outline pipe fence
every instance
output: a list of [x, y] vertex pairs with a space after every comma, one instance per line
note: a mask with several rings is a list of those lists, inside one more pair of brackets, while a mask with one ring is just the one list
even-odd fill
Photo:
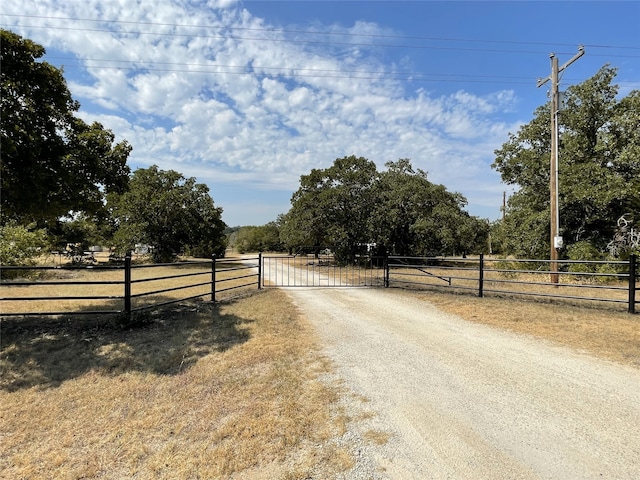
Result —
[[[491, 259], [481, 255], [475, 258], [389, 256], [386, 263], [386, 271], [387, 285], [416, 288], [449, 289], [474, 292], [480, 297], [490, 294], [495, 295], [523, 296], [581, 301], [589, 303], [616, 303], [626, 305], [628, 313], [636, 313], [638, 305], [637, 295], [639, 276], [636, 255], [631, 255], [628, 261], [591, 261], [557, 260], [557, 271], [550, 271], [551, 261], [536, 259]], [[558, 283], [552, 280], [558, 277]]]
[[129, 254], [122, 264], [115, 265], [63, 266], [1, 266], [2, 277], [14, 277], [14, 280], [3, 278], [0, 282], [0, 316], [43, 316], [101, 314], [130, 314], [151, 308], [198, 298], [205, 298], [215, 303], [217, 294], [254, 286], [260, 288], [261, 255], [254, 258], [230, 259], [213, 257], [209, 260], [201, 260], [159, 264], [135, 264]]
[[[40, 316], [95, 314], [130, 314], [150, 308], [200, 298], [216, 303], [218, 294], [229, 295], [232, 291], [254, 287], [261, 290], [265, 258], [259, 254], [250, 258], [225, 258], [162, 264], [134, 264], [129, 255], [121, 265], [65, 266], [50, 267], [24, 266], [1, 266], [3, 278], [10, 272], [14, 279], [0, 281], [0, 316]], [[638, 312], [637, 296], [639, 276], [636, 256], [631, 256], [628, 261], [583, 261], [557, 260], [558, 271], [550, 271], [550, 261], [535, 259], [494, 259], [481, 256], [472, 258], [388, 256], [363, 268], [384, 273], [383, 281], [371, 282], [369, 286], [468, 291], [479, 296], [522, 296], [577, 301], [589, 304], [611, 303], [625, 305], [629, 314]], [[556, 274], [559, 282], [551, 281]]]

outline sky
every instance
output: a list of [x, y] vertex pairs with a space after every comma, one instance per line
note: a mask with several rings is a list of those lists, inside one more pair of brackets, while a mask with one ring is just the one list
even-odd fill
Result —
[[164, 170], [174, 170], [208, 185], [215, 204], [223, 209], [222, 219], [230, 226], [262, 225], [287, 212], [302, 175], [331, 166], [336, 159], [355, 154], [375, 162], [382, 171], [386, 162], [408, 157], [414, 168], [427, 171], [429, 180], [467, 197], [469, 214], [495, 221], [499, 217], [504, 193], [511, 194], [514, 186], [502, 184], [499, 173], [491, 168], [495, 151], [533, 117], [535, 109], [548, 101], [549, 82], [538, 89], [537, 80], [550, 76], [552, 52], [563, 66], [584, 45], [585, 55], [565, 69], [560, 78], [560, 90], [592, 77], [605, 63], [617, 68], [621, 97], [640, 86], [640, 2], [636, 1], [384, 1], [98, 0], [7, 0], [0, 6], [0, 25], [46, 47], [45, 61], [64, 69], [70, 92], [82, 104], [78, 116], [88, 122], [97, 121], [134, 147], [128, 161], [133, 170], [155, 165]]

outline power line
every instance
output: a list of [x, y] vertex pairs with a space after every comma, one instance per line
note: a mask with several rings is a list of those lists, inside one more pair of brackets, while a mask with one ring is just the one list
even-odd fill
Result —
[[[393, 48], [427, 50], [463, 51], [470, 52], [497, 53], [527, 54], [538, 55], [548, 53], [537, 50], [528, 50], [477, 48], [448, 46], [382, 43], [362, 43], [296, 39], [286, 38], [249, 37], [226, 35], [196, 35], [188, 33], [163, 32], [125, 31], [115, 31], [105, 28], [87, 28], [45, 25], [27, 25], [21, 24], [20, 27], [26, 28], [86, 32], [102, 32], [121, 35], [139, 35], [191, 38], [204, 38], [222, 40], [234, 40], [321, 45], [328, 46], [364, 47], [373, 48]], [[408, 37], [365, 34], [338, 34], [329, 32], [325, 35], [361, 36], [387, 38], [412, 38], [426, 40], [455, 41], [462, 42], [511, 44], [516, 45], [551, 45], [541, 43], [525, 42], [495, 41], [433, 38], [425, 37]], [[605, 54], [591, 54], [592, 57], [622, 58], [639, 58], [639, 55]], [[282, 30], [263, 29], [264, 32], [275, 33], [282, 32]], [[602, 46], [599, 48], [634, 48], [636, 47], [606, 47]], [[236, 29], [236, 27], [207, 27], [211, 28], [219, 28]], [[3, 24], [4, 27], [10, 28], [16, 26]], [[166, 25], [175, 26], [170, 24], [150, 24], [160, 26]], [[558, 54], [566, 54], [564, 51]], [[636, 49], [640, 51], [640, 46]]]
[[[374, 38], [382, 38], [406, 40], [439, 41], [517, 45], [530, 45], [560, 47], [574, 47], [574, 44], [543, 42], [497, 40], [476, 39], [447, 37], [408, 36], [385, 34], [352, 33], [346, 32], [332, 32], [313, 30], [303, 30], [249, 27], [229, 26], [218, 26], [191, 24], [149, 22], [108, 19], [97, 19], [73, 17], [58, 17], [35, 15], [2, 14], [8, 17], [33, 18], [50, 20], [81, 21], [100, 23], [157, 26], [165, 27], [196, 28], [228, 30], [250, 31], [274, 33], [288, 33], [316, 35]], [[595, 48], [640, 50], [640, 46], [624, 46], [585, 44], [584, 47]], [[32, 25], [28, 28], [37, 28]], [[111, 31], [106, 29], [98, 31]], [[162, 36], [162, 33], [155, 33]]]
[[[423, 77], [440, 77], [441, 81], [459, 77], [473, 79], [498, 79], [521, 80], [525, 83], [530, 83], [530, 77], [525, 76], [483, 75], [456, 74], [446, 73], [428, 73], [411, 71], [357, 70], [308, 68], [300, 67], [275, 67], [260, 65], [233, 65], [213, 63], [157, 62], [159, 61], [82, 58], [84, 62], [107, 62], [130, 64], [121, 66], [107, 66], [80, 64], [64, 64], [65, 60], [76, 62], [80, 59], [73, 57], [46, 56], [47, 60], [56, 60], [66, 66], [82, 68], [107, 68], [129, 70], [147, 70], [149, 65], [175, 66], [206, 68], [243, 69], [239, 72], [218, 72], [222, 73], [229, 73], [248, 74], [263, 70], [267, 70], [291, 72], [307, 72], [311, 74], [322, 73], [331, 73], [390, 76]], [[205, 72], [211, 72], [211, 70], [165, 69], [169, 71], [183, 71], [196, 73]], [[166, 70], [163, 68], [154, 68], [154, 70]]]
[[[198, 35], [174, 33], [126, 31], [128, 32], [115, 32], [105, 29], [98, 29], [71, 27], [59, 27], [28, 25], [20, 25], [25, 28], [48, 29], [52, 29], [68, 31], [100, 32], [125, 34], [128, 35], [149, 35], [173, 37], [194, 38], [206, 38], [224, 40], [243, 40], [265, 42], [314, 44], [328, 46], [368, 47], [372, 48], [376, 47], [397, 48], [428, 50], [464, 51], [471, 52], [496, 53], [531, 54], [540, 55], [548, 52], [537, 51], [489, 49], [475, 48], [452, 47], [425, 45], [408, 45], [359, 43], [347, 42], [332, 42], [309, 40], [296, 40], [280, 38], [279, 39], [213, 35]], [[620, 58], [640, 58], [639, 56], [635, 55], [591, 54], [592, 57]], [[558, 54], [565, 54], [563, 51]]]
[[[273, 76], [283, 75], [289, 78], [321, 78], [367, 80], [400, 80], [419, 83], [434, 82], [477, 83], [502, 84], [514, 84], [529, 85], [532, 80], [522, 81], [508, 81], [498, 76], [496, 80], [488, 80], [493, 76], [485, 76], [485, 80], [479, 79], [483, 76], [475, 76], [477, 79], [470, 79], [474, 76], [446, 74], [406, 74], [402, 76], [393, 72], [377, 75], [365, 72], [351, 72], [355, 75], [335, 74], [299, 73], [295, 71], [306, 69], [282, 68], [277, 70], [288, 70], [289, 72], [281, 74], [277, 72], [273, 73], [256, 71], [243, 71], [239, 72], [212, 70], [200, 70], [161, 68], [109, 66], [102, 66], [68, 65], [64, 64], [63, 68], [130, 71], [135, 71], [177, 73], [208, 74], [240, 75]], [[437, 75], [442, 78], [426, 78], [427, 75]], [[472, 77], [469, 79], [461, 79], [455, 77]], [[274, 69], [274, 67], [265, 67]]]
[[236, 40], [266, 42], [321, 45], [328, 46], [366, 47], [373, 48], [377, 47], [430, 50], [466, 51], [473, 52], [515, 53], [520, 54], [525, 53], [538, 55], [546, 53], [541, 51], [531, 51], [488, 49], [461, 47], [433, 46], [434, 45], [407, 45], [375, 43], [335, 42], [331, 42], [316, 40], [307, 40], [280, 38], [256, 37], [229, 36], [221, 35], [196, 35], [184, 33], [168, 32], [121, 31], [115, 32], [107, 29], [68, 27], [33, 25], [19, 25], [25, 28], [69, 31], [86, 32], [104, 32], [112, 34], [127, 35], [139, 35], [189, 38], [203, 38], [221, 40]]

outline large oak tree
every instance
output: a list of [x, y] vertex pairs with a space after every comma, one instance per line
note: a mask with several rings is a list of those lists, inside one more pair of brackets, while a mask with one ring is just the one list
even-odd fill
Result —
[[164, 171], [155, 166], [144, 169], [136, 169], [131, 178], [128, 191], [120, 195], [111, 193], [108, 197], [108, 205], [116, 231], [114, 237], [115, 244], [122, 252], [133, 249], [136, 244], [147, 244], [153, 246], [153, 256], [156, 261], [165, 262], [172, 260], [177, 253], [184, 253], [199, 257], [208, 257], [213, 254], [223, 257], [226, 248], [225, 225], [221, 218], [222, 209], [215, 206], [208, 187], [204, 184], [196, 183], [196, 178], [186, 178], [174, 170]]
[[88, 124], [75, 116], [80, 104], [73, 99], [61, 70], [41, 60], [46, 51], [42, 46], [7, 30], [0, 30], [1, 41], [0, 104], [2, 119], [0, 126], [0, 140], [2, 145], [1, 168], [1, 222], [14, 221], [23, 224], [35, 222], [42, 226], [49, 226], [59, 218], [79, 213], [94, 215], [104, 212], [104, 195], [109, 192], [123, 192], [126, 188], [130, 171], [126, 163], [131, 147], [126, 141], [114, 145], [114, 134], [98, 123]]
[[310, 174], [301, 176], [300, 187], [292, 197], [292, 208], [281, 220], [281, 237], [288, 247], [317, 245], [333, 247], [338, 258], [344, 261], [352, 261], [358, 252], [366, 249], [365, 245], [375, 244], [378, 251], [401, 255], [428, 255], [478, 253], [484, 249], [488, 226], [487, 222], [471, 216], [463, 210], [466, 200], [461, 194], [449, 192], [443, 185], [434, 184], [428, 180], [426, 172], [414, 171], [408, 159], [386, 163], [387, 171], [378, 172], [374, 163], [362, 157], [350, 156], [338, 159], [328, 169], [313, 169]]

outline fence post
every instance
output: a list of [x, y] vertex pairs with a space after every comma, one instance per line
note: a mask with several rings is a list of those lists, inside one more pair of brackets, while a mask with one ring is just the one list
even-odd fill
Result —
[[636, 262], [637, 258], [636, 255], [630, 255], [629, 262], [629, 279], [628, 312], [631, 314], [635, 314], [636, 292], [636, 268], [637, 264]]
[[131, 253], [132, 252], [128, 251], [125, 256], [124, 273], [124, 311], [127, 316], [131, 316], [131, 283], [132, 277], [131, 272], [132, 262]]
[[384, 287], [387, 288], [389, 287], [390, 275], [389, 257], [388, 250], [385, 249], [384, 260]]
[[214, 303], [216, 302], [216, 253], [212, 254], [211, 281], [211, 302]]
[[480, 254], [479, 265], [479, 290], [478, 295], [479, 297], [483, 297], [483, 293], [484, 273], [484, 254], [482, 253]]
[[262, 252], [259, 252], [258, 257], [258, 289], [260, 290], [262, 287]]

